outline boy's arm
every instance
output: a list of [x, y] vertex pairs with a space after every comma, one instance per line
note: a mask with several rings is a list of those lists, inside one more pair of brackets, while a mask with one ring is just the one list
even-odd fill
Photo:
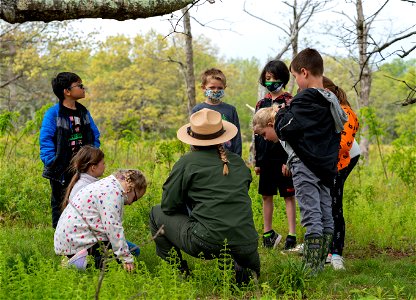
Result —
[[296, 102], [297, 103], [292, 103], [290, 107], [285, 107], [281, 109], [277, 112], [275, 124], [276, 132], [279, 138], [284, 141], [295, 140], [303, 136], [305, 130], [310, 126], [316, 126], [313, 124], [319, 123], [322, 115], [322, 111], [319, 106], [308, 103]]
[[56, 129], [56, 117], [58, 117], [54, 114], [54, 110], [52, 106], [45, 114], [42, 123], [40, 131], [39, 141], [40, 145], [40, 157], [45, 166], [49, 166], [54, 160], [56, 155], [56, 147], [53, 141]]
[[242, 155], [242, 142], [240, 126], [238, 114], [236, 109], [234, 108], [233, 116], [233, 120], [232, 123], [236, 126], [238, 130], [237, 135], [233, 138], [234, 150], [233, 152], [237, 154], [241, 157]]
[[299, 136], [302, 127], [301, 126], [297, 121], [293, 113], [286, 108], [279, 110], [276, 116], [275, 122], [276, 126], [275, 127], [278, 138], [282, 140], [288, 140], [288, 138], [295, 138]]
[[94, 146], [98, 148], [100, 147], [100, 142], [99, 137], [100, 139], [100, 133], [89, 111], [88, 112], [88, 116], [90, 120], [90, 125], [93, 132], [94, 138]]

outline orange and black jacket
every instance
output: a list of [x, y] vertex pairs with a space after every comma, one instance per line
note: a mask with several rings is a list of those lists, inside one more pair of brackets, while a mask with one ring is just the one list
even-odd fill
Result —
[[350, 162], [350, 157], [349, 152], [352, 146], [355, 136], [355, 135], [358, 130], [359, 126], [359, 122], [357, 117], [353, 110], [349, 106], [345, 105], [341, 105], [341, 106], [348, 116], [348, 121], [344, 124], [344, 128], [341, 134], [341, 139], [339, 149], [338, 162], [337, 166], [338, 170], [344, 169]]

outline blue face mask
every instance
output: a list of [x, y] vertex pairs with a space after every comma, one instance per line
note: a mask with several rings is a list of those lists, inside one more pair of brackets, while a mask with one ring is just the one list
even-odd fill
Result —
[[208, 89], [206, 90], [205, 91], [205, 96], [213, 103], [219, 103], [221, 99], [222, 98], [223, 98], [225, 94], [224, 89], [216, 91], [215, 91]]

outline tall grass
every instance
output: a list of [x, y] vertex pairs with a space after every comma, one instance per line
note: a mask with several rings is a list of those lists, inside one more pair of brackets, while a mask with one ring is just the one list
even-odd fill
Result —
[[[297, 299], [371, 298], [386, 299], [413, 299], [416, 294], [414, 283], [416, 279], [416, 229], [413, 222], [416, 211], [414, 186], [404, 184], [396, 173], [390, 172], [387, 181], [377, 155], [372, 156], [368, 165], [361, 164], [352, 173], [345, 184], [344, 209], [347, 231], [345, 253], [347, 271], [339, 273], [329, 268], [315, 278], [309, 278], [304, 271], [299, 257], [286, 255], [278, 251], [259, 248], [262, 266], [262, 274], [258, 281], [243, 287], [235, 286], [231, 269], [218, 269], [218, 260], [206, 261], [185, 256], [192, 270], [192, 276], [184, 279], [177, 271], [156, 256], [154, 243], [149, 243], [148, 213], [153, 205], [160, 202], [163, 184], [173, 164], [189, 147], [174, 141], [159, 142], [143, 141], [135, 142], [119, 141], [104, 143], [102, 147], [106, 155], [107, 175], [119, 168], [140, 168], [149, 180], [149, 185], [146, 195], [132, 206], [126, 207], [124, 225], [128, 239], [142, 246], [135, 273], [129, 274], [113, 263], [106, 274], [99, 294], [101, 299], [130, 299], [139, 298], [162, 299], [228, 298]], [[34, 137], [28, 137], [19, 147], [15, 147], [10, 158], [0, 160], [0, 299], [73, 299], [89, 299], [95, 297], [98, 275], [98, 270], [89, 269], [85, 272], [60, 268], [60, 258], [54, 254], [50, 207], [50, 189], [48, 181], [41, 177], [42, 167]], [[262, 201], [257, 192], [259, 178], [253, 173], [253, 180], [249, 193], [252, 199], [255, 225], [260, 235], [262, 230]], [[276, 201], [273, 227], [281, 234], [288, 233], [284, 202], [279, 197]], [[298, 240], [302, 240], [304, 230], [298, 225], [297, 230]], [[244, 145], [244, 156], [247, 157], [248, 145]]]

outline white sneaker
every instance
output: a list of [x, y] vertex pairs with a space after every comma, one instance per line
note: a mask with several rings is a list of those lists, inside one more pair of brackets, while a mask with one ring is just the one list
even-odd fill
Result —
[[303, 255], [303, 251], [304, 245], [303, 243], [299, 243], [301, 244], [297, 244], [296, 247], [286, 250], [285, 251], [285, 252], [299, 254], [299, 255]]
[[335, 271], [336, 270], [345, 270], [344, 264], [344, 260], [342, 256], [335, 254], [332, 255], [331, 263]]
[[332, 254], [328, 254], [327, 258], [326, 259], [325, 264], [331, 264], [332, 258]]

